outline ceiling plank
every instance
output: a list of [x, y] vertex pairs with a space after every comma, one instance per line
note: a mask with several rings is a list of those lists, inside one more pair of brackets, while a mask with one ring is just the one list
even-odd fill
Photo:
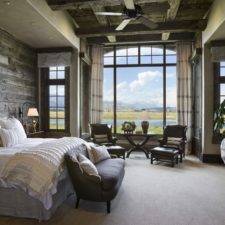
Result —
[[[166, 21], [171, 21], [175, 19], [181, 2], [181, 0], [168, 0], [168, 4], [169, 2], [170, 7], [167, 12], [167, 14], [165, 20]], [[162, 33], [162, 40], [164, 40], [164, 41], [169, 39], [170, 34], [167, 31], [166, 33]]]
[[[54, 10], [62, 10], [71, 9], [69, 10], [75, 9], [78, 7], [86, 8], [90, 8], [90, 3], [99, 4], [110, 6], [116, 6], [121, 5], [121, 0], [47, 0], [48, 5]], [[136, 0], [135, 2], [136, 4], [153, 3], [160, 3], [167, 2], [167, 0]]]
[[75, 34], [79, 37], [90, 37], [111, 36], [126, 35], [147, 34], [156, 34], [165, 32], [193, 32], [202, 31], [206, 28], [207, 22], [207, 20], [189, 20], [185, 21], [171, 21], [158, 23], [158, 27], [156, 28], [151, 30], [145, 26], [141, 24], [131, 24], [127, 25], [125, 29], [122, 31], [117, 31], [115, 30], [116, 26], [107, 27], [103, 26], [96, 27], [90, 28], [82, 28], [76, 29]]
[[[161, 39], [161, 34], [144, 34], [146, 35], [122, 36], [116, 36], [117, 42], [113, 44], [117, 44], [127, 43], [125, 44], [132, 43], [139, 43], [158, 42], [163, 42]], [[194, 33], [187, 33], [183, 32], [185, 33], [171, 33], [168, 41], [172, 42], [176, 41], [185, 40], [193, 40], [194, 36]], [[103, 37], [97, 37], [87, 38], [87, 42], [90, 44], [97, 44], [112, 45], [106, 37], [102, 36]]]
[[91, 3], [90, 4], [90, 5], [93, 11], [98, 22], [102, 25], [108, 25], [108, 22], [106, 16], [102, 15], [100, 16], [95, 14], [95, 12], [104, 12], [105, 10], [104, 6], [99, 4]]

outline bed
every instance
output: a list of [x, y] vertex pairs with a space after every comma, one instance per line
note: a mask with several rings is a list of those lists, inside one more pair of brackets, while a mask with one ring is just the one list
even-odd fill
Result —
[[[16, 143], [12, 144], [9, 146], [0, 147], [0, 215], [15, 216], [15, 217], [34, 218], [40, 220], [48, 220], [68, 196], [74, 193], [66, 168], [64, 165], [64, 156], [67, 151], [83, 148], [85, 141], [79, 138], [71, 137], [66, 137], [58, 139], [26, 138], [26, 137]], [[2, 130], [7, 130], [8, 133], [11, 128], [4, 129], [0, 122], [0, 136], [3, 143], [4, 135], [2, 137]]]

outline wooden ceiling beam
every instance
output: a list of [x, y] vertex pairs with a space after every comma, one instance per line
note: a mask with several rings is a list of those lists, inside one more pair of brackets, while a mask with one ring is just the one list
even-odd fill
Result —
[[[167, 14], [165, 20], [166, 21], [173, 21], [176, 17], [181, 1], [182, 0], [168, 0], [168, 4], [169, 2], [170, 7], [167, 12]], [[170, 33], [168, 32], [164, 32], [166, 33], [162, 33], [162, 40], [164, 41], [169, 39]]]
[[[108, 37], [101, 36], [103, 37], [96, 37], [88, 38], [86, 39], [89, 45], [90, 44], [102, 44], [106, 45], [117, 44], [127, 43], [125, 44], [132, 43], [141, 43], [158, 42], [162, 42], [161, 38], [161, 34], [144, 34], [146, 35], [141, 35], [123, 36], [117, 36], [116, 38], [116, 42], [111, 44], [107, 38]], [[189, 41], [193, 40], [194, 36], [194, 33], [187, 33], [183, 32], [185, 33], [171, 33], [169, 38], [168, 41], [168, 42], [181, 41], [181, 40], [186, 41], [188, 40]]]
[[[75, 9], [78, 7], [86, 8], [90, 8], [90, 3], [95, 4], [101, 4], [107, 6], [117, 6], [122, 4], [120, 3], [124, 1], [118, 0], [47, 0], [48, 5], [54, 10], [62, 10], [71, 9], [69, 10]], [[160, 3], [167, 2], [167, 0], [136, 0], [135, 3], [135, 4], [154, 3]]]
[[90, 37], [111, 36], [119, 36], [126, 35], [147, 34], [156, 34], [166, 32], [193, 32], [202, 31], [206, 28], [207, 22], [207, 20], [190, 20], [186, 21], [171, 21], [163, 23], [163, 22], [159, 23], [157, 28], [151, 30], [145, 26], [141, 24], [129, 24], [125, 29], [121, 31], [117, 31], [115, 30], [116, 26], [107, 27], [103, 26], [91, 28], [82, 28], [76, 29], [75, 34], [79, 37]]
[[99, 4], [91, 3], [90, 4], [90, 5], [94, 13], [96, 18], [100, 25], [108, 25], [107, 17], [102, 15], [100, 16], [95, 14], [95, 12], [104, 12], [105, 10], [104, 6]]

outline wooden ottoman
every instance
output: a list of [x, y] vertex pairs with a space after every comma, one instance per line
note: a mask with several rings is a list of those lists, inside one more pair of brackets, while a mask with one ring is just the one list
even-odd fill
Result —
[[156, 147], [152, 149], [151, 148], [150, 154], [151, 152], [151, 164], [153, 164], [153, 161], [162, 161], [171, 162], [171, 166], [174, 167], [174, 163], [177, 163], [178, 165], [178, 161], [179, 151], [175, 149], [166, 147]]
[[111, 145], [113, 146], [106, 146], [107, 149], [110, 155], [118, 155], [116, 156], [120, 158], [121, 156], [125, 161], [125, 151], [126, 149], [120, 146], [116, 145]]

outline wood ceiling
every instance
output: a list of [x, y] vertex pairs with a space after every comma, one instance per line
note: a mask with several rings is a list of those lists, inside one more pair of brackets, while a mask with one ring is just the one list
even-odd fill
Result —
[[[85, 38], [90, 45], [95, 43], [108, 45], [107, 44], [129, 43], [146, 42], [172, 41], [183, 40], [192, 40], [197, 32], [201, 32], [206, 28], [207, 22], [207, 16], [213, 0], [47, 0], [50, 7], [54, 10], [66, 10], [73, 18], [75, 26], [75, 32], [78, 37]], [[119, 16], [104, 16], [94, 14], [97, 12], [115, 12], [119, 13], [123, 12], [126, 1], [135, 3], [142, 8], [145, 17], [157, 24], [157, 27], [152, 29], [139, 22], [138, 19], [132, 20], [122, 31], [116, 31], [115, 29], [127, 16], [123, 15]]]

